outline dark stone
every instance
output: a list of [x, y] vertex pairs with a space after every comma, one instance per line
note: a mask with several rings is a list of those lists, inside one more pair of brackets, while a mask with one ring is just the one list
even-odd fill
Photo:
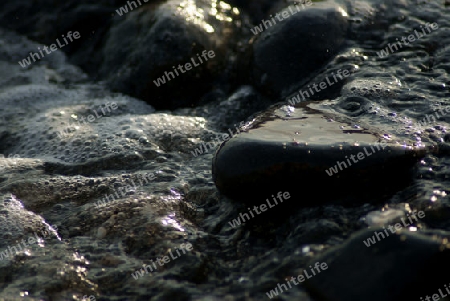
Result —
[[25, 0], [19, 0], [9, 1], [8, 0], [0, 2], [0, 26], [13, 30], [25, 35], [29, 38], [39, 42], [48, 46], [55, 43], [56, 39], [60, 38], [69, 31], [78, 31], [80, 34], [80, 39], [76, 40], [60, 49], [69, 55], [74, 55], [71, 61], [78, 65], [90, 74], [95, 76], [98, 70], [101, 59], [101, 47], [108, 30], [111, 24], [111, 18], [115, 13], [115, 9], [127, 3], [124, 1], [116, 1], [100, 0], [93, 4], [89, 0], [75, 1], [66, 1], [60, 5], [55, 5], [55, 2], [51, 0], [29, 1]]
[[[203, 94], [211, 88], [213, 83], [224, 71], [227, 56], [226, 51], [235, 33], [235, 21], [238, 17], [229, 5], [225, 8], [217, 7], [217, 13], [210, 2], [205, 0], [197, 0], [193, 6], [190, 2], [184, 4], [190, 6], [182, 9], [180, 1], [169, 1], [157, 7], [145, 5], [116, 20], [109, 33], [103, 52], [104, 59], [100, 72], [101, 77], [106, 79], [111, 88], [116, 91], [122, 92], [146, 101], [158, 109], [173, 109], [179, 107], [186, 107], [195, 105]], [[204, 50], [208, 51], [213, 50], [216, 56], [198, 66], [192, 66], [192, 69], [176, 76], [172, 67], [189, 63], [193, 65], [191, 58], [195, 59], [198, 64], [197, 54], [201, 54]], [[160, 77], [164, 76], [165, 72], [171, 72], [176, 77], [158, 87], [154, 82]], [[218, 19], [229, 18], [230, 22]]]
[[281, 21], [276, 20], [276, 24], [266, 29], [258, 35], [252, 46], [251, 53], [251, 76], [253, 84], [264, 92], [275, 97], [285, 97], [294, 90], [304, 84], [340, 50], [345, 40], [348, 25], [345, 10], [334, 3], [328, 1], [324, 3], [314, 3], [309, 6], [300, 3], [297, 10], [296, 5], [284, 9], [289, 12], [289, 17]]
[[[377, 301], [417, 300], [436, 293], [441, 289], [445, 293], [444, 284], [448, 284], [450, 278], [447, 274], [439, 271], [447, 271], [450, 267], [450, 252], [446, 238], [439, 238], [439, 235], [431, 237], [404, 230], [394, 234], [387, 230], [389, 237], [384, 233], [384, 229], [380, 227], [361, 231], [354, 235], [345, 244], [329, 250], [323, 254], [315, 258], [309, 265], [313, 266], [316, 262], [327, 264], [328, 268], [307, 280], [304, 283], [315, 300], [343, 301], [354, 300]], [[375, 244], [368, 247], [363, 242], [374, 235], [374, 231], [380, 232], [385, 235], [384, 240], [380, 234], [380, 239]], [[311, 274], [309, 268], [305, 269]]]
[[[267, 112], [268, 118], [259, 122], [253, 129], [235, 136], [220, 146], [213, 160], [213, 179], [219, 191], [228, 197], [250, 203], [264, 199], [279, 191], [289, 191], [300, 205], [317, 204], [324, 201], [328, 197], [335, 197], [341, 195], [358, 195], [358, 203], [363, 195], [369, 196], [396, 189], [411, 181], [410, 171], [415, 162], [425, 153], [424, 149], [398, 144], [393, 141], [380, 144], [384, 139], [381, 134], [362, 128], [354, 128], [350, 120], [337, 115], [324, 114], [312, 108], [313, 104], [304, 103], [288, 118], [273, 118], [273, 112]], [[347, 163], [340, 165], [342, 169], [337, 167], [337, 161]], [[331, 175], [330, 167], [336, 168], [336, 172]], [[358, 161], [357, 156], [361, 153], [365, 156]], [[326, 189], [317, 190], [318, 184]], [[352, 155], [357, 162], [351, 161]]]

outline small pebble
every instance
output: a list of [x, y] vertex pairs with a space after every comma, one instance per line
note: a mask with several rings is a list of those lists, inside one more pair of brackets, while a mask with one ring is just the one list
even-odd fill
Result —
[[97, 231], [97, 238], [101, 239], [105, 237], [107, 233], [107, 230], [103, 227], [99, 227]]

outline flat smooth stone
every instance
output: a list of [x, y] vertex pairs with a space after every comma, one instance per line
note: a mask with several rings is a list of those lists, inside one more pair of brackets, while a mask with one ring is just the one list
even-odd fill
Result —
[[[279, 191], [287, 191], [302, 198], [302, 204], [316, 204], [325, 195], [334, 196], [343, 194], [362, 192], [373, 194], [374, 191], [384, 192], [388, 188], [397, 187], [410, 181], [410, 170], [414, 163], [425, 154], [425, 149], [405, 142], [401, 144], [393, 139], [387, 140], [382, 134], [364, 127], [355, 128], [351, 120], [343, 116], [326, 114], [312, 108], [313, 104], [305, 102], [298, 107], [289, 118], [281, 118], [270, 112], [251, 130], [239, 134], [221, 145], [213, 160], [213, 179], [219, 191], [228, 197], [250, 203], [262, 202], [260, 197], [265, 198]], [[334, 167], [337, 172], [329, 176], [330, 167]], [[337, 166], [338, 161], [343, 163]], [[361, 160], [357, 159], [359, 154]]]

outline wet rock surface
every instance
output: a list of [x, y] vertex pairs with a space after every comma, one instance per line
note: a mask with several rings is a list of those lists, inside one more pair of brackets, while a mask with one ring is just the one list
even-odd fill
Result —
[[274, 193], [273, 188], [289, 191], [296, 196], [297, 202], [306, 205], [311, 204], [318, 205], [318, 200], [310, 197], [318, 194], [317, 183], [325, 186], [330, 190], [319, 193], [324, 200], [328, 191], [334, 201], [337, 195], [343, 194], [374, 195], [374, 191], [381, 193], [393, 188], [397, 191], [411, 176], [411, 168], [426, 154], [426, 149], [418, 147], [412, 141], [398, 140], [393, 136], [388, 139], [374, 129], [360, 125], [355, 127], [352, 120], [341, 115], [324, 114], [314, 108], [314, 104], [305, 102], [296, 108], [285, 106], [261, 116], [260, 121], [253, 123], [253, 129], [238, 135], [226, 142], [217, 150], [212, 167], [214, 181], [220, 192], [234, 199], [242, 199], [251, 203], [254, 198]]
[[[340, 49], [312, 71], [308, 81], [289, 79], [298, 91], [289, 91], [286, 98], [274, 97], [237, 71], [245, 67], [247, 49], [253, 47], [251, 28], [292, 2], [263, 3], [235, 1], [229, 5], [220, 1], [149, 2], [119, 18], [115, 11], [127, 2], [99, 1], [94, 4], [71, 2], [58, 6], [52, 1], [29, 2], [9, 1], [1, 2], [0, 35], [0, 154], [0, 229], [0, 300], [82, 300], [84, 296], [94, 296], [98, 300], [262, 300], [270, 298], [284, 300], [337, 300], [385, 298], [391, 300], [403, 291], [410, 300], [437, 293], [448, 280], [432, 271], [448, 265], [449, 202], [448, 111], [449, 15], [445, 1], [340, 1], [347, 13], [348, 30]], [[301, 124], [302, 104], [289, 105], [293, 96], [331, 77], [339, 70], [349, 70], [350, 76], [304, 99], [322, 116], [332, 116], [337, 125], [340, 116], [353, 131], [363, 129], [374, 139], [386, 139], [393, 153], [380, 155], [380, 160], [392, 156], [405, 145], [428, 150], [417, 163], [385, 162], [361, 179], [391, 180], [389, 193], [381, 193], [383, 186], [361, 193], [351, 186], [342, 196], [327, 181], [313, 183], [318, 190], [307, 195], [298, 192], [271, 209], [260, 207], [288, 189], [277, 182], [243, 185], [242, 195], [250, 195], [251, 206], [236, 197], [225, 197], [213, 182], [212, 165], [216, 149], [219, 153], [235, 140], [242, 146], [252, 146], [241, 137], [252, 136], [271, 156], [269, 162], [275, 163], [283, 153], [283, 142], [293, 150], [292, 129], [282, 126], [274, 139], [262, 135], [265, 123]], [[162, 37], [174, 38], [173, 45], [187, 45], [189, 40], [219, 49], [216, 56], [225, 69], [206, 68], [208, 74], [190, 82], [190, 102], [175, 97], [164, 95], [158, 88], [153, 99], [163, 99], [162, 104], [136, 96], [113, 92], [112, 81], [98, 82], [98, 73], [107, 53], [115, 63], [104, 70], [117, 83], [153, 84], [155, 69], [145, 68], [147, 51], [160, 49], [139, 39]], [[368, 223], [397, 223], [403, 211], [423, 210], [426, 217], [368, 248], [362, 240], [372, 236]], [[160, 10], [169, 5], [202, 19], [216, 31], [212, 33], [198, 32], [188, 19], [151, 35], [153, 13], [160, 12], [154, 21], [174, 20]], [[18, 62], [69, 31], [79, 30], [82, 38], [22, 68]], [[377, 54], [402, 36], [406, 36], [428, 22], [440, 25], [425, 36], [382, 57]], [[244, 159], [227, 161], [227, 171], [241, 171], [264, 152], [261, 147], [245, 153]], [[158, 66], [186, 60], [196, 48], [172, 48]], [[287, 279], [309, 272], [316, 262], [326, 262], [329, 268], [298, 284], [287, 285]], [[233, 5], [240, 7], [232, 25], [212, 14], [214, 2], [217, 10], [235, 13]], [[309, 128], [320, 134], [303, 139], [341, 138], [329, 128]], [[346, 149], [336, 151], [345, 157], [333, 159], [328, 149], [323, 158], [333, 165], [345, 159]], [[117, 30], [130, 24], [149, 26], [121, 35]], [[273, 58], [281, 61], [298, 50], [286, 48]], [[370, 156], [344, 170], [362, 170]], [[36, 235], [42, 238], [23, 247], [22, 240]], [[132, 62], [131, 76], [116, 74]], [[193, 249], [184, 253], [179, 247], [190, 243]], [[374, 177], [381, 166], [390, 172]], [[97, 30], [89, 27], [88, 21], [96, 19]], [[382, 211], [396, 210], [390, 215], [373, 214]], [[283, 91], [284, 81], [271, 89]], [[291, 205], [304, 202], [311, 204], [305, 208]], [[128, 93], [137, 87], [123, 84]], [[356, 141], [347, 140], [349, 151]], [[324, 164], [318, 159], [307, 164]], [[194, 34], [184, 36], [177, 29]], [[319, 172], [329, 178], [321, 165]], [[159, 110], [165, 105], [175, 110]], [[294, 186], [302, 192], [302, 182]], [[266, 168], [268, 176], [275, 170]]]

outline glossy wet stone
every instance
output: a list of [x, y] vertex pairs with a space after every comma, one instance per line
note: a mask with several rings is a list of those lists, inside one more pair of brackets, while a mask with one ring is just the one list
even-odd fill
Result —
[[[227, 48], [233, 44], [235, 35], [237, 31], [236, 21], [240, 18], [239, 10], [224, 2], [201, 0], [189, 1], [171, 0], [159, 5], [146, 4], [115, 20], [107, 37], [103, 50], [103, 63], [100, 69], [100, 76], [106, 80], [112, 89], [144, 100], [159, 109], [171, 109], [192, 106], [199, 102], [200, 98], [211, 86], [217, 76], [224, 73], [227, 61]], [[207, 59], [201, 57], [203, 51], [213, 51], [214, 56]], [[163, 76], [165, 84], [157, 80]], [[186, 68], [176, 69], [180, 65]], [[191, 66], [185, 67], [188, 62]]]
[[[266, 197], [281, 190], [286, 190], [297, 196], [297, 202], [303, 204], [316, 204], [321, 202], [323, 196], [335, 196], [347, 193], [355, 194], [359, 192], [368, 193], [383, 192], [387, 189], [400, 186], [410, 180], [410, 169], [423, 154], [425, 149], [414, 147], [411, 143], [395, 141], [394, 137], [389, 141], [379, 133], [354, 125], [350, 119], [337, 115], [325, 114], [313, 108], [314, 104], [304, 103], [287, 117], [282, 116], [282, 111], [268, 112], [253, 129], [238, 135], [221, 145], [217, 152], [213, 161], [213, 177], [217, 187], [222, 193], [232, 198], [251, 203], [259, 196]], [[317, 190], [318, 186], [326, 188]]]
[[[345, 40], [347, 25], [347, 14], [344, 8], [331, 1], [315, 2], [310, 5], [300, 4], [290, 6], [280, 11], [281, 16], [289, 16], [282, 21], [275, 19], [271, 21], [273, 25], [266, 29], [262, 23], [256, 25], [262, 26], [263, 32], [258, 34], [252, 46], [251, 73], [253, 84], [266, 93], [275, 96], [285, 96], [302, 85], [337, 53]], [[271, 16], [265, 18], [266, 22], [272, 20]]]
[[[316, 300], [327, 301], [365, 300], [370, 301], [419, 300], [427, 295], [438, 293], [438, 289], [443, 289], [450, 279], [446, 273], [439, 273], [450, 268], [450, 253], [447, 233], [429, 232], [427, 236], [406, 230], [393, 233], [387, 229], [377, 227], [360, 231], [354, 235], [344, 245], [331, 249], [309, 263], [313, 266], [315, 262], [326, 262], [329, 268], [304, 282], [306, 286]], [[368, 247], [364, 243], [369, 238], [375, 239], [376, 243]], [[379, 239], [372, 237], [375, 230], [378, 234]], [[389, 236], [385, 235], [385, 231], [389, 232]]]

